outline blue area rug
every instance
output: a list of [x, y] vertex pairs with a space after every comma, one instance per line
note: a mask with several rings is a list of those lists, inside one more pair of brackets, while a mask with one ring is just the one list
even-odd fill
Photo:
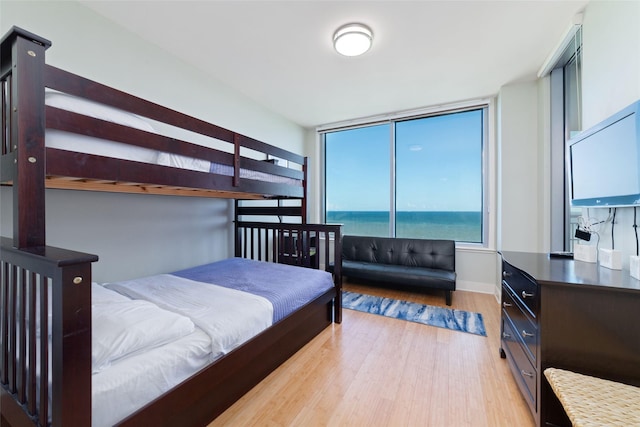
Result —
[[449, 329], [478, 335], [487, 336], [481, 313], [477, 313], [426, 305], [399, 300], [343, 291], [342, 303], [344, 308], [420, 323], [427, 325]]

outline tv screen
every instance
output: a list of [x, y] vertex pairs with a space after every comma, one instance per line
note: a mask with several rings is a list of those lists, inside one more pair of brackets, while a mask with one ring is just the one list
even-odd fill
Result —
[[637, 107], [639, 103], [635, 103], [605, 121], [569, 140], [569, 158], [571, 203], [575, 206], [593, 207], [598, 206], [627, 206], [640, 204], [640, 152], [637, 121], [638, 117]]

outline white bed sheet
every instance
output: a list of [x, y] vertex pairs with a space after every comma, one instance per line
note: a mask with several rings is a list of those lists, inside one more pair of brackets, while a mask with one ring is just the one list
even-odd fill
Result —
[[112, 363], [110, 367], [92, 376], [92, 425], [96, 427], [109, 426], [129, 415], [217, 359], [272, 325], [273, 307], [265, 298], [235, 290], [185, 279], [174, 275], [165, 274], [104, 285], [104, 291], [115, 293], [134, 299], [149, 301], [164, 309], [189, 317], [197, 326], [195, 332], [171, 343], [142, 352], [138, 352]]
[[[92, 375], [92, 427], [108, 427], [130, 415], [167, 391], [173, 388], [211, 363], [214, 359], [211, 353], [211, 340], [208, 334], [196, 327], [192, 332], [171, 342], [145, 350], [140, 350], [125, 357], [117, 359], [104, 369]], [[96, 284], [92, 283], [92, 303], [113, 303], [118, 304], [132, 299]], [[48, 362], [50, 374], [52, 370], [52, 356], [51, 341], [49, 341]], [[40, 354], [38, 351], [36, 365], [36, 375], [40, 377]], [[49, 400], [52, 392], [51, 374], [49, 376]], [[49, 416], [51, 416], [51, 401], [49, 401]], [[36, 396], [41, 396], [38, 389]]]
[[196, 329], [193, 333], [166, 345], [119, 360], [103, 371], [92, 376], [92, 427], [110, 427], [191, 376], [211, 362], [211, 342], [209, 336], [202, 330]]
[[77, 134], [61, 131], [54, 129], [46, 129], [45, 136], [45, 144], [47, 147], [114, 158], [129, 160], [154, 164], [158, 164], [158, 152], [154, 150], [127, 144], [96, 138], [89, 137]]
[[190, 318], [196, 326], [207, 332], [211, 339], [211, 352], [214, 359], [222, 356], [269, 327], [273, 320], [273, 305], [266, 298], [237, 290], [191, 280], [169, 274], [164, 274], [128, 281], [124, 281], [104, 284], [105, 287], [134, 299], [141, 299], [152, 302], [162, 308]]
[[[171, 153], [159, 152], [157, 159], [157, 164], [209, 173], [214, 173], [226, 176], [234, 176], [234, 168], [230, 165], [215, 163], [200, 159], [192, 158]], [[301, 185], [301, 181], [292, 178], [241, 168], [239, 176], [244, 179], [249, 179], [275, 183], [281, 183], [291, 185]]]

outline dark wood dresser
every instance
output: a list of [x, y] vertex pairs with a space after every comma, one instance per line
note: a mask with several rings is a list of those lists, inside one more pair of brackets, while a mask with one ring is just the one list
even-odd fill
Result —
[[564, 258], [552, 258], [547, 254], [516, 252], [502, 252], [502, 277], [501, 356], [506, 357], [514, 376], [538, 426], [554, 425], [559, 426], [571, 425], [543, 374], [544, 369], [551, 367], [559, 368], [633, 385], [640, 386], [640, 281], [632, 278], [627, 270], [611, 270], [597, 265]]

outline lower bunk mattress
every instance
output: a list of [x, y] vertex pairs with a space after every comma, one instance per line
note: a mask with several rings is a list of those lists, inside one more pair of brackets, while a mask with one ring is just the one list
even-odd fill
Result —
[[323, 271], [238, 258], [233, 258], [169, 274], [157, 275], [134, 280], [92, 285], [92, 382], [93, 402], [92, 423], [93, 427], [113, 425], [259, 333], [334, 287], [331, 275]]

